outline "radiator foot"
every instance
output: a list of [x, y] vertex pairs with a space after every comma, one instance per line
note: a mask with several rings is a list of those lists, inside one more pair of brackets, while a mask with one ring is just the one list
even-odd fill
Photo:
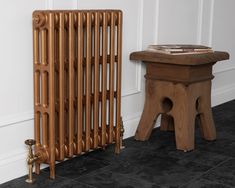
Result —
[[53, 164], [54, 165], [50, 164], [50, 179], [55, 179], [55, 165]]
[[39, 175], [40, 173], [40, 163], [36, 162], [35, 165], [35, 174]]

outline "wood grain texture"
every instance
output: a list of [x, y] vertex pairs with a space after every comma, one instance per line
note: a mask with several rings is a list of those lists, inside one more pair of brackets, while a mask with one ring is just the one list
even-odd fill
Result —
[[175, 130], [176, 148], [180, 150], [189, 151], [194, 149], [194, 141], [195, 121], [196, 115], [199, 115], [201, 124], [202, 135], [205, 140], [216, 140], [216, 133], [211, 108], [211, 79], [213, 79], [212, 70], [212, 66], [217, 61], [228, 59], [229, 57], [228, 53], [224, 52], [217, 52], [204, 54], [172, 55], [144, 52], [135, 52], [131, 54], [130, 59], [139, 60], [143, 60], [146, 65], [146, 74], [145, 103], [143, 112], [136, 132], [135, 139], [145, 141], [150, 137], [156, 118], [162, 113], [161, 130]]
[[174, 119], [172, 118], [173, 117], [165, 114], [162, 114], [161, 118], [160, 129], [162, 131], [174, 131]]

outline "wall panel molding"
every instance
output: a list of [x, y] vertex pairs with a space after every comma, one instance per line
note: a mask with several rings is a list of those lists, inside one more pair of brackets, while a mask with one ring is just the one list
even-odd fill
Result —
[[[137, 94], [141, 92], [141, 70], [142, 68], [141, 63], [135, 63], [135, 86], [132, 88], [127, 88], [129, 89], [123, 88], [122, 91], [122, 97], [126, 97]], [[136, 47], [138, 51], [142, 50], [143, 38], [143, 16], [144, 0], [139, 0], [138, 3], [138, 16], [137, 21], [138, 19], [137, 30], [137, 45]]]
[[156, 0], [156, 5], [155, 3], [156, 8], [154, 9], [156, 9], [155, 14], [156, 21], [155, 22], [155, 30], [154, 28], [155, 33], [154, 40], [154, 44], [158, 44], [159, 38], [159, 34], [158, 36], [159, 30], [159, 17], [160, 13], [159, 15], [160, 9], [160, 0]]
[[202, 40], [202, 31], [203, 15], [203, 0], [199, 0], [198, 3], [198, 19], [197, 34], [197, 44], [201, 44]]
[[214, 17], [214, 0], [211, 0], [210, 9], [210, 19], [209, 32], [209, 36], [208, 45], [211, 46], [212, 46], [213, 31], [213, 27]]
[[45, 0], [45, 9], [49, 9], [49, 10], [53, 9], [54, 1], [52, 0]]
[[74, 9], [78, 9], [78, 0], [73, 0], [73, 5]]
[[77, 9], [79, 9], [79, 0], [77, 0]]

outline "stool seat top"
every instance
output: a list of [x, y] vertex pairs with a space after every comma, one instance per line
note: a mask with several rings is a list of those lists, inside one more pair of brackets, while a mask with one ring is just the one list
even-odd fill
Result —
[[199, 53], [183, 54], [179, 54], [175, 55], [159, 53], [155, 52], [147, 51], [138, 51], [130, 54], [130, 60], [137, 60], [145, 62], [160, 63], [173, 64], [178, 65], [182, 65], [193, 66], [211, 63], [215, 63], [218, 61], [226, 60], [229, 59], [229, 55], [227, 52], [217, 51], [205, 53]]

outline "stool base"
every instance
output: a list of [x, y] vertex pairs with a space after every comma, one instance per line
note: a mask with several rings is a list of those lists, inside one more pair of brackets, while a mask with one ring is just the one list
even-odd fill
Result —
[[165, 81], [146, 79], [146, 86], [145, 103], [143, 112], [135, 135], [135, 139], [143, 141], [148, 140], [151, 134], [155, 121], [160, 114], [163, 114], [161, 124], [161, 130], [174, 130], [175, 132], [176, 145], [177, 149], [185, 151], [189, 151], [194, 149], [195, 117], [199, 114], [201, 132], [204, 139], [209, 140], [216, 140], [216, 132], [213, 119], [211, 108], [211, 80], [201, 82], [193, 83], [189, 85], [186, 85], [182, 83], [176, 83]]

